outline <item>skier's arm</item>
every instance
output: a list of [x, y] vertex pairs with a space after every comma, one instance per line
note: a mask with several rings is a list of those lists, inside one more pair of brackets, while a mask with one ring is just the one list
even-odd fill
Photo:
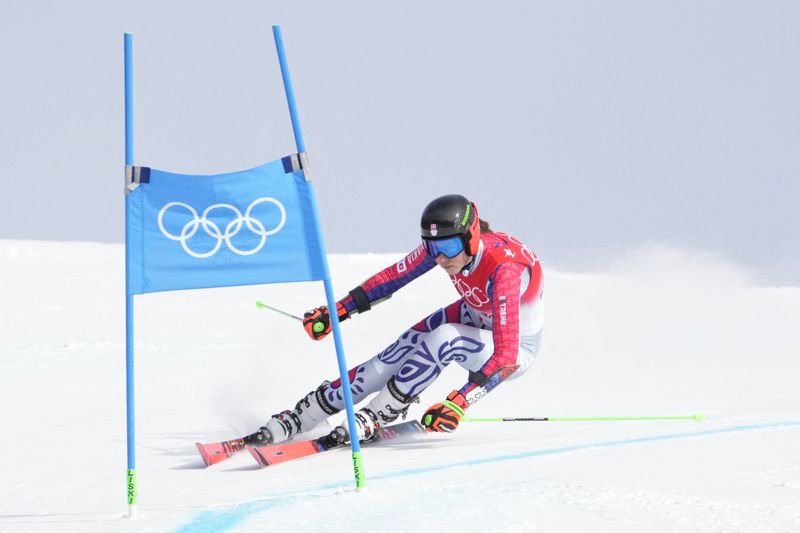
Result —
[[526, 266], [518, 263], [504, 263], [498, 267], [492, 277], [492, 332], [494, 348], [493, 354], [478, 372], [471, 372], [469, 381], [480, 386], [501, 367], [516, 364], [519, 350], [520, 330], [520, 305], [521, 295], [524, 291], [523, 285], [527, 288], [529, 277]]
[[419, 246], [408, 254], [400, 261], [387, 267], [365, 281], [349, 292], [349, 294], [338, 302], [344, 307], [348, 314], [355, 312], [361, 313], [371, 309], [372, 305], [377, 304], [391, 297], [393, 293], [434, 267], [436, 263], [434, 259], [430, 257], [425, 248], [424, 243]]
[[503, 263], [492, 276], [492, 324], [494, 352], [488, 361], [476, 372], [470, 372], [468, 382], [458, 390], [452, 390], [445, 400], [430, 407], [423, 416], [422, 422], [429, 431], [440, 431], [451, 432], [455, 430], [468, 407], [493, 389], [512, 374], [517, 368], [516, 364], [519, 347], [519, 317], [520, 297], [523, 290], [522, 284], [527, 285], [526, 266], [515, 263]]
[[[436, 265], [435, 260], [429, 256], [423, 243], [400, 261], [382, 270], [349, 292], [347, 296], [338, 301], [336, 307], [338, 316], [340, 321], [346, 320], [354, 313], [361, 313], [370, 310], [372, 306], [388, 299], [395, 292], [410, 282], [431, 269]], [[327, 306], [322, 306], [309, 311], [304, 314], [303, 325], [310, 337], [315, 340], [320, 340], [329, 334], [331, 330], [329, 312]]]

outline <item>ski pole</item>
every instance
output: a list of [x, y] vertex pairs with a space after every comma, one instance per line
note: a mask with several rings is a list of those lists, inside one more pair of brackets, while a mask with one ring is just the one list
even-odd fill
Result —
[[690, 420], [701, 421], [709, 418], [705, 415], [700, 413], [689, 415], [655, 416], [612, 416], [590, 417], [518, 417], [514, 418], [506, 417], [465, 417], [460, 420], [467, 422], [545, 422], [549, 421], [553, 422], [588, 421], [649, 421], [658, 420]]
[[257, 308], [261, 309], [263, 308], [271, 310], [286, 316], [302, 322], [303, 320], [302, 318], [287, 312], [281, 310], [266, 304], [259, 300], [256, 303]]

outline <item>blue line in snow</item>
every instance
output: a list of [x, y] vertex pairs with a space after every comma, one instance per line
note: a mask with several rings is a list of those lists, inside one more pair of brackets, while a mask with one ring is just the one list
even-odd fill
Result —
[[[553, 455], [588, 449], [603, 448], [660, 441], [672, 440], [739, 432], [788, 427], [800, 426], [800, 419], [780, 422], [733, 426], [700, 431], [664, 434], [651, 436], [542, 449], [444, 464], [442, 465], [400, 470], [370, 477], [369, 479], [377, 480], [425, 474], [458, 467], [517, 460], [526, 458]], [[286, 505], [298, 499], [313, 497], [309, 492], [332, 489], [343, 486], [341, 482], [320, 485], [302, 492], [281, 495], [271, 499], [245, 503], [226, 510], [202, 512], [196, 515], [191, 522], [177, 529], [175, 533], [221, 532], [233, 528], [251, 516], [278, 507]]]

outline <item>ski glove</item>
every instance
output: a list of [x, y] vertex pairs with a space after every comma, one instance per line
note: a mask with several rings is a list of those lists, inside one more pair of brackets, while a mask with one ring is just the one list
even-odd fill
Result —
[[428, 432], [451, 432], [455, 431], [468, 406], [466, 398], [457, 390], [453, 390], [443, 402], [435, 404], [428, 409], [423, 416], [422, 423]]
[[[303, 323], [304, 328], [310, 337], [314, 340], [321, 340], [331, 332], [331, 325], [329, 311], [327, 306], [322, 306], [309, 311], [304, 314]], [[340, 301], [337, 305], [337, 312], [340, 322], [350, 317], [348, 312]]]

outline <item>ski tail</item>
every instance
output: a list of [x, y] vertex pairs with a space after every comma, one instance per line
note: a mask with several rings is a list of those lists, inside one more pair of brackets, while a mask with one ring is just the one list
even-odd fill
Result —
[[425, 433], [426, 429], [419, 421], [415, 420], [408, 421], [383, 427], [378, 430], [376, 442], [396, 439], [420, 433]]

